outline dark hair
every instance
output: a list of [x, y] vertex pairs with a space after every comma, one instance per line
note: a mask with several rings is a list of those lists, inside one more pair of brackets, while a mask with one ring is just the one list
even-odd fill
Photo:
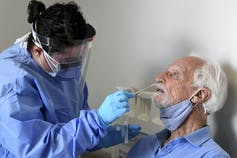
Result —
[[[95, 29], [90, 25], [86, 23], [85, 19], [84, 19], [79, 7], [75, 2], [63, 3], [57, 3], [47, 8], [47, 10], [45, 6], [41, 1], [31, 0], [29, 3], [27, 13], [28, 11], [29, 16], [28, 17], [28, 22], [30, 23], [34, 23], [35, 27], [38, 29], [34, 30], [39, 34], [43, 36], [46, 36], [57, 40], [54, 40], [58, 43], [53, 45], [57, 45], [58, 49], [62, 49], [68, 46], [72, 46], [70, 44], [65, 41], [69, 40], [68, 41], [72, 39], [83, 39], [92, 38], [95, 34]], [[28, 39], [28, 46], [26, 46], [30, 49], [34, 44], [32, 35], [30, 34], [29, 38]], [[49, 48], [43, 48], [47, 50]]]

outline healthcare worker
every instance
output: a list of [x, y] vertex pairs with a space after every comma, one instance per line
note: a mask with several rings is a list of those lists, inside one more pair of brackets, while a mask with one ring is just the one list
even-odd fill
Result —
[[[18, 40], [15, 44], [0, 53], [0, 109], [1, 113], [0, 118], [0, 157], [15, 158], [51, 158], [55, 157], [60, 158], [67, 158], [76, 157], [87, 150], [93, 151], [100, 148], [112, 146], [122, 142], [124, 138], [125, 127], [122, 125], [119, 131], [115, 126], [108, 126], [114, 121], [125, 113], [129, 111], [129, 105], [128, 100], [135, 96], [125, 91], [119, 91], [107, 96], [101, 105], [97, 110], [90, 110], [87, 103], [88, 93], [87, 87], [85, 83], [85, 76], [90, 53], [91, 44], [95, 35], [95, 30], [91, 25], [86, 23], [76, 3], [58, 3], [51, 6], [46, 9], [45, 5], [39, 1], [31, 0], [28, 6], [28, 22], [31, 23], [31, 32], [26, 36]], [[135, 136], [139, 133], [140, 127], [136, 125], [129, 125], [129, 137], [131, 138]]]

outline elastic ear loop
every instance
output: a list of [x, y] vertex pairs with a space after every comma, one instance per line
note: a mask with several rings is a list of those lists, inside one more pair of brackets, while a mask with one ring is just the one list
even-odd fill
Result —
[[[204, 88], [200, 88], [192, 94], [191, 97], [189, 97], [190, 102], [191, 100], [199, 91], [203, 89]], [[204, 113], [206, 114], [207, 113], [206, 109], [204, 105], [204, 103], [202, 103], [202, 105], [204, 109]], [[194, 108], [199, 104], [197, 104], [192, 107]]]
[[48, 54], [43, 48], [39, 39], [37, 38], [36, 33], [33, 28], [33, 23], [31, 27], [33, 39], [34, 44], [43, 50], [44, 56], [50, 68], [53, 72], [54, 73], [53, 76], [56, 76], [56, 74], [59, 70], [60, 68], [59, 64], [60, 65], [55, 59], [48, 55]]
[[206, 114], [210, 114], [206, 112], [208, 111], [207, 110], [205, 106], [205, 103], [203, 103], [204, 113]]

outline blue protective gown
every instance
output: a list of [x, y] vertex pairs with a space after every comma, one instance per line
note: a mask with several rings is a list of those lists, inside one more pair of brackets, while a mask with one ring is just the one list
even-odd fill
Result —
[[106, 129], [101, 125], [98, 117], [96, 111], [88, 109], [87, 98], [88, 96], [87, 87], [84, 88], [84, 92], [79, 92], [78, 80], [65, 81], [61, 81], [56, 77], [52, 77], [45, 72], [42, 68], [35, 63], [30, 54], [22, 43], [18, 43], [0, 53], [0, 133], [0, 157], [6, 157], [13, 158], [17, 157], [22, 158], [28, 157], [35, 158], [51, 158], [55, 157], [60, 158], [67, 158], [76, 157], [88, 149], [92, 149], [106, 133]]

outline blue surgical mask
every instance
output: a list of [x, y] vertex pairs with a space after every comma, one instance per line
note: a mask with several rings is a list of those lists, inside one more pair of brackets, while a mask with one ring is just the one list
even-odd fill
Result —
[[160, 118], [163, 123], [167, 129], [171, 130], [172, 131], [177, 129], [183, 122], [191, 112], [195, 106], [193, 106], [190, 100], [190, 99], [200, 91], [200, 89], [198, 89], [190, 98], [176, 104], [168, 107], [164, 107], [160, 108]]
[[191, 112], [193, 108], [192, 109], [192, 104], [189, 99], [188, 99], [181, 102], [171, 106], [163, 108], [160, 108], [160, 118], [163, 123], [167, 129], [171, 130], [172, 131], [177, 129], [183, 122], [190, 113]]

